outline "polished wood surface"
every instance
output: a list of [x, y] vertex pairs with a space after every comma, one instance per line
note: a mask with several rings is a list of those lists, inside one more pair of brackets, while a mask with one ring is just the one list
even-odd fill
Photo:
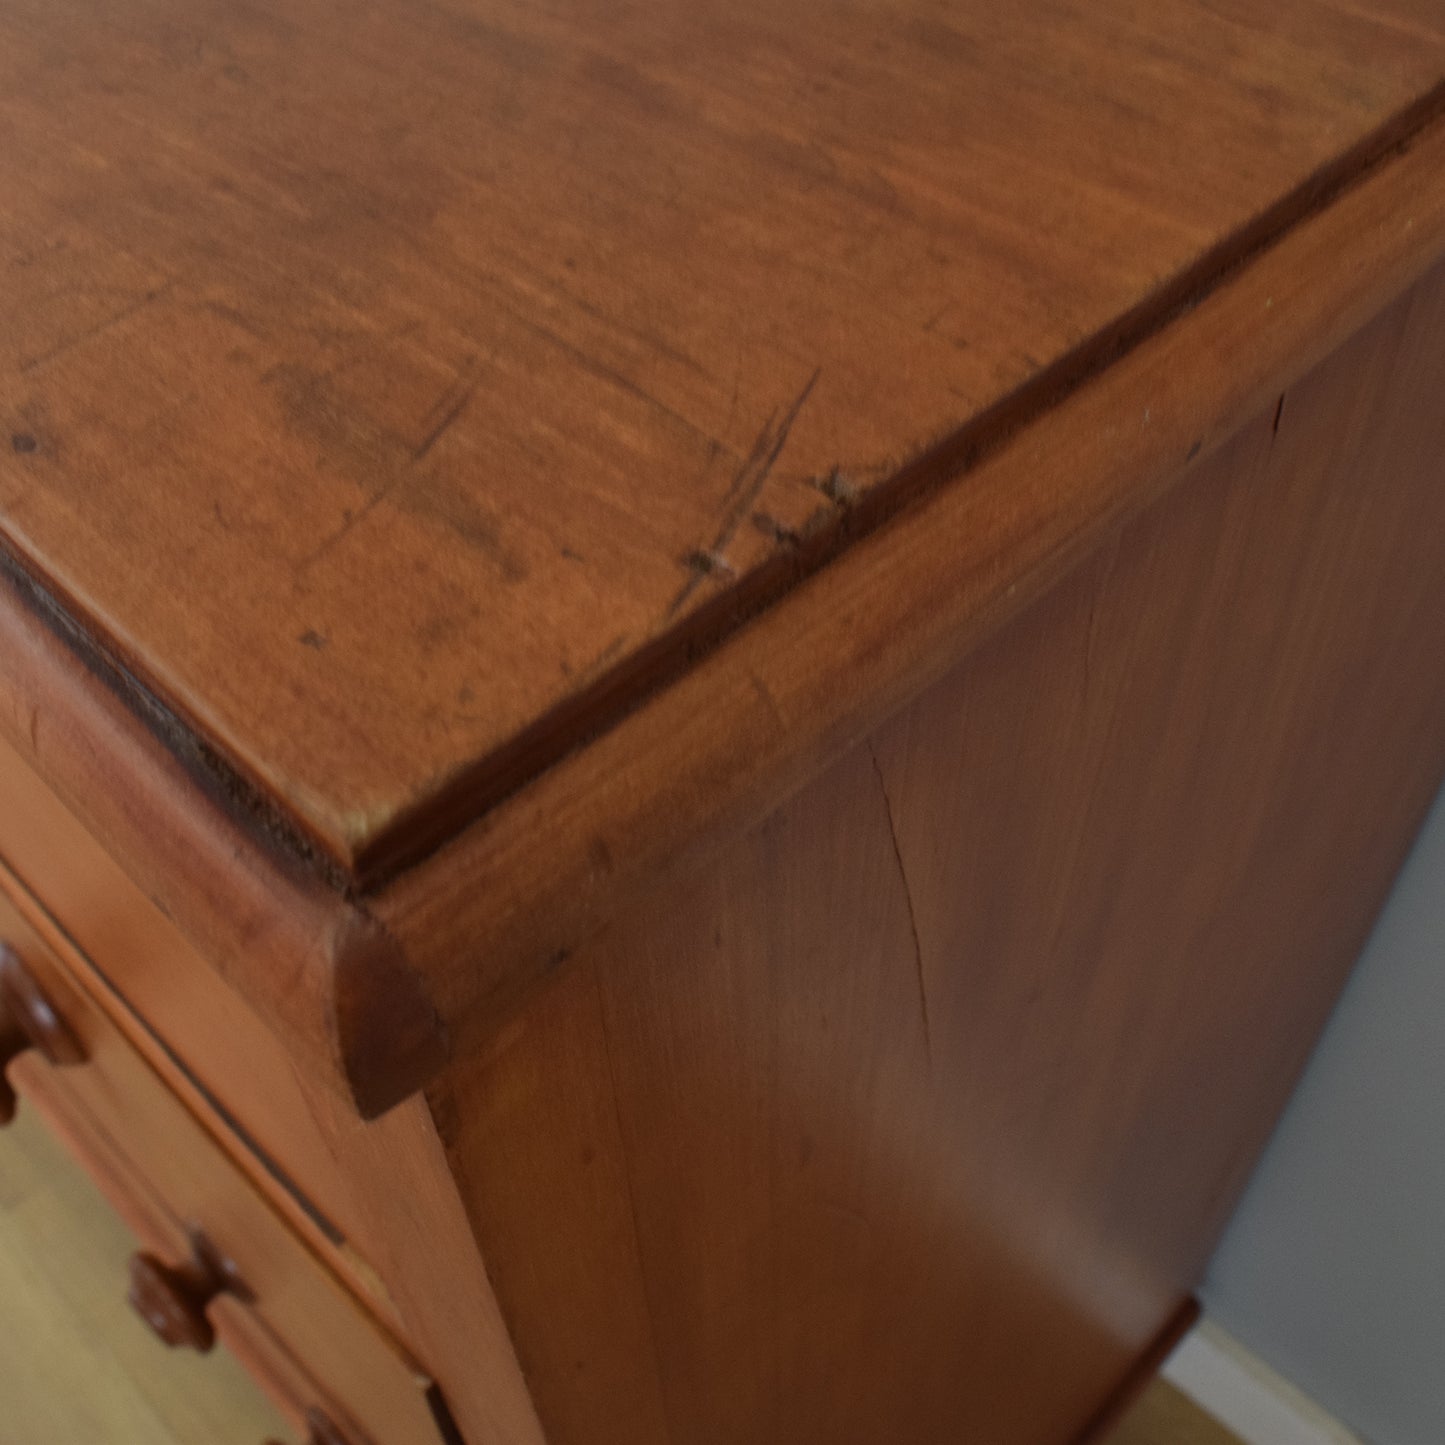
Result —
[[867, 513], [896, 506], [926, 466], [955, 470], [968, 427], [1036, 412], [1439, 107], [1445, 32], [1435, 0], [1282, 0], [1271, 6], [1047, 0], [1016, 9], [912, 1], [534, 7], [515, 0], [389, 0], [358, 15], [327, 0], [230, 6], [130, 0], [98, 15], [79, 0], [25, 0], [1, 20], [0, 515], [8, 550], [154, 705], [172, 743], [270, 827], [365, 881], [417, 856], [618, 713], [697, 642], [788, 587], [822, 535], [841, 546]]
[[139, 1251], [130, 1257], [127, 1301], [162, 1343], [173, 1348], [189, 1348], [205, 1354], [215, 1343], [215, 1332], [207, 1312], [218, 1298], [240, 1282], [201, 1233], [194, 1233], [190, 1253], [172, 1264], [147, 1251]]
[[1065, 1442], [1099, 1411], [1189, 1292], [1348, 971], [1445, 766], [1445, 685], [1438, 620], [1445, 614], [1445, 410], [1445, 274], [1438, 271], [1297, 384], [999, 635], [698, 874], [628, 911], [562, 969], [489, 1049], [459, 1064], [428, 1091], [551, 1445], [629, 1442]]
[[357, 1238], [364, 1240], [371, 1265], [385, 1284], [411, 1344], [439, 1382], [466, 1441], [489, 1445], [546, 1445], [528, 1385], [522, 1373], [483, 1258], [471, 1228], [435, 1122], [422, 1096], [412, 1098], [377, 1121], [363, 1122], [337, 1097], [319, 1088], [313, 1093], [316, 1115], [337, 1165], [358, 1184], [358, 1200], [366, 1216]]
[[[114, 995], [112, 1017], [130, 1042], [194, 1113], [207, 1118], [219, 1143], [260, 1192], [392, 1328], [402, 1330], [438, 1376], [466, 1387], [446, 1391], [467, 1439], [498, 1445], [540, 1445], [539, 1427], [429, 1114], [419, 1096], [365, 1127], [348, 1101], [297, 1074], [285, 1050], [8, 746], [0, 744], [0, 890], [53, 950], [85, 954], [84, 963]], [[406, 1179], [405, 1190], [378, 1187], [377, 1180]], [[47, 728], [47, 756], [56, 744]]]
[[[159, 1361], [139, 1325], [112, 1288], [132, 1241], [107, 1204], [36, 1118], [23, 1117], [0, 1138], [0, 1278], [6, 1303], [6, 1349], [0, 1352], [0, 1396], [7, 1402], [0, 1438], [22, 1445], [74, 1445], [79, 1440], [152, 1445], [253, 1445], [269, 1433], [279, 1441], [305, 1438], [286, 1434], [237, 1365], [224, 1354]], [[1240, 1445], [1162, 1380], [1149, 1387], [1101, 1445]]]
[[[213, 1115], [234, 1160], [318, 1248], [329, 1249], [343, 1271], [355, 1263], [353, 1247], [366, 1254], [356, 1183], [336, 1166], [286, 1046], [219, 976], [214, 953], [204, 956], [116, 863], [13, 749], [0, 740], [0, 890], [53, 949], [77, 951], [110, 989], [116, 1003], [113, 1016], [132, 1044], [196, 1113]], [[112, 797], [123, 794], [119, 772], [111, 773]]]
[[227, 1344], [304, 1437], [477, 1445], [1093, 1445], [1186, 1317], [1201, 1267], [1445, 767], [1445, 490], [1445, 28], [1434, 0], [1282, 0], [1281, 4], [1043, 0], [1017, 14], [923, 0], [590, 8], [499, 0], [219, 5], [21, 0], [0, 12], [0, 923], [86, 1062], [47, 1064], [35, 996], [3, 984], [6, 1073], [137, 1233], [132, 1293], [167, 1338]]
[[[411, 1092], [446, 1060], [445, 1027], [398, 946], [361, 907], [274, 852], [196, 785], [183, 764], [29, 605], [22, 591], [0, 573], [0, 728], [19, 754], [79, 819], [102, 849], [183, 933], [198, 955], [226, 979], [311, 1071], [365, 1113], [377, 1113]], [[104, 866], [96, 869], [107, 892], [98, 900], [65, 864], [34, 879], [41, 897], [65, 890], [83, 918], [114, 894]], [[44, 837], [33, 843], [29, 817], [13, 813], [0, 827], [22, 870], [31, 848], [50, 852]]]
[[709, 862], [729, 840], [768, 817], [788, 796], [951, 668], [1098, 548], [1121, 523], [1188, 479], [1188, 465], [1201, 462], [1424, 274], [1445, 252], [1445, 127], [1437, 126], [1317, 217], [1300, 225], [1159, 334], [979, 462], [960, 485], [941, 489], [845, 554], [607, 734], [571, 756], [375, 898], [370, 908], [422, 979], [458, 1053], [483, 1046], [535, 983], [626, 906]]
[[388, 1107], [442, 1067], [448, 1052], [483, 1044], [542, 971], [580, 945], [614, 912], [754, 823], [1098, 545], [1102, 533], [1176, 481], [1188, 456], [1203, 456], [1429, 267], [1445, 244], [1445, 133], [1433, 126], [1069, 398], [977, 460], [964, 482], [940, 488], [849, 550], [624, 721], [549, 771], [372, 900], [339, 894], [241, 825], [185, 765], [51, 629], [9, 583], [0, 583], [0, 732], [313, 1073], [371, 1114]]
[[16, 1100], [5, 1073], [14, 1059], [28, 1050], [35, 1049], [52, 1066], [70, 1066], [85, 1062], [85, 1051], [47, 993], [12, 947], [0, 940], [0, 1124], [8, 1124], [13, 1119]]
[[[22, 1445], [74, 1445], [78, 1440], [159, 1445], [253, 1445], [267, 1434], [290, 1441], [267, 1407], [233, 1361], [220, 1352], [203, 1360], [183, 1357], [158, 1362], [149, 1342], [111, 1287], [132, 1240], [105, 1202], [35, 1118], [23, 1118], [0, 1139], [0, 1271], [6, 1303], [7, 1348], [0, 1352], [0, 1393], [7, 1405], [0, 1437]], [[1239, 1445], [1166, 1382], [1152, 1385], [1101, 1445]]]
[[294, 1437], [237, 1364], [221, 1350], [204, 1357], [163, 1352], [126, 1304], [121, 1283], [134, 1238], [34, 1111], [22, 1107], [14, 1123], [0, 1134], [0, 1296], [4, 1301], [3, 1347], [0, 1351], [0, 1440], [10, 1445], [256, 1445], [269, 1434], [290, 1442]]

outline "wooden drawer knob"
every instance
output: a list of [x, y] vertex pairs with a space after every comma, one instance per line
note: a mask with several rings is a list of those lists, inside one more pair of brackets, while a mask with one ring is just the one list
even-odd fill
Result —
[[5, 1071], [16, 1056], [34, 1047], [52, 1065], [63, 1066], [85, 1062], [84, 1049], [12, 945], [0, 941], [0, 1124], [8, 1123], [15, 1116], [16, 1096], [5, 1080]]
[[240, 1293], [233, 1272], [202, 1234], [194, 1235], [191, 1258], [179, 1265], [169, 1265], [148, 1252], [137, 1253], [130, 1260], [128, 1302], [164, 1344], [206, 1352], [214, 1345], [215, 1332], [206, 1312], [213, 1299], [225, 1292]]

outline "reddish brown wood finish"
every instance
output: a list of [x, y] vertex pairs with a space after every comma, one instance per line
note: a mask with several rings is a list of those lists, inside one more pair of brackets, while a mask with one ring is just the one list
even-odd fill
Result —
[[[301, 1426], [314, 1408], [358, 1441], [431, 1440], [439, 1376], [473, 1445], [1064, 1445], [1119, 1396], [1183, 1304], [1445, 764], [1445, 488], [1445, 86], [1445, 36], [1435, 0], [1281, 0], [1280, 4], [1043, 0], [1017, 15], [927, 0], [709, 5], [273, 0], [208, 12], [187, 0], [17, 0], [0, 18], [0, 722], [0, 888], [44, 937], [24, 942], [92, 1061], [55, 1073], [30, 1049], [12, 1072], [162, 1260], [177, 1261], [199, 1219], [241, 1272], [204, 1312]], [[370, 1267], [385, 1305], [361, 1309], [351, 1292]]]
[[0, 729], [110, 852], [314, 1072], [370, 1113], [383, 1109], [442, 1066], [448, 1050], [480, 1047], [551, 961], [577, 948], [613, 913], [758, 820], [1098, 545], [1102, 534], [1173, 484], [1190, 453], [1204, 455], [1423, 272], [1445, 245], [1445, 133], [1435, 126], [1093, 381], [881, 531], [865, 539], [630, 717], [560, 764], [373, 900], [343, 898], [292, 867], [201, 793], [184, 767], [4, 584], [0, 586]]
[[0, 237], [0, 523], [10, 551], [161, 710], [172, 743], [200, 769], [365, 883], [420, 855], [629, 706], [694, 645], [796, 580], [799, 535], [840, 544], [858, 528], [858, 498], [888, 511], [910, 490], [920, 460], [954, 470], [964, 436], [1002, 402], [1017, 419], [1199, 289], [1438, 105], [1445, 41], [1436, 0], [1277, 0], [1270, 6], [1041, 0], [1016, 8], [910, 0], [735, 0], [726, 6], [383, 0], [358, 13], [321, 0], [197, 8], [188, 0], [129, 0], [100, 16], [81, 0], [10, 0], [0, 24]]
[[5, 1076], [5, 1071], [16, 1057], [30, 1049], [36, 1049], [51, 1066], [67, 1066], [84, 1062], [85, 1054], [83, 1048], [44, 990], [35, 980], [14, 948], [0, 940], [0, 1124], [8, 1123], [13, 1117], [16, 1102], [14, 1092]]
[[950, 669], [1105, 542], [1112, 531], [1185, 479], [1188, 463], [1206, 458], [1418, 279], [1445, 252], [1445, 127], [1436, 127], [1320, 215], [1256, 258], [1170, 326], [879, 533], [866, 538], [618, 726], [566, 760], [376, 898], [371, 910], [427, 984], [456, 1052], [482, 1046], [537, 979], [578, 948], [618, 911], [690, 870], [708, 866], [718, 847], [771, 814], [787, 797]]
[[[442, 1381], [467, 1439], [505, 1445], [539, 1445], [540, 1431], [432, 1123], [419, 1096], [368, 1126], [329, 1088], [297, 1082], [285, 1050], [94, 841], [9, 747], [0, 748], [0, 891], [77, 972], [92, 976], [118, 1027], [192, 1110], [206, 1117], [236, 1165], [393, 1327], [400, 1327]], [[293, 1413], [307, 1405], [306, 1386], [261, 1343], [247, 1354], [250, 1369], [271, 1382], [270, 1393]], [[153, 793], [132, 792], [112, 773], [108, 802], [143, 810], [176, 800], [161, 770]], [[52, 760], [66, 744], [93, 761], [94, 736], [47, 730], [43, 752]], [[212, 877], [209, 889], [225, 893], [238, 879]], [[404, 1190], [377, 1187], [377, 1180], [406, 1179]], [[203, 875], [193, 871], [181, 882], [201, 884]]]
[[[167, 1269], [144, 1271], [145, 1302], [166, 1308], [165, 1336], [203, 1347], [212, 1328], [223, 1342], [235, 1335], [257, 1357], [282, 1359], [258, 1374], [293, 1383], [276, 1392], [303, 1408], [321, 1402], [338, 1418], [359, 1418], [386, 1445], [447, 1445], [445, 1409], [434, 1381], [305, 1246], [108, 1020], [91, 977], [69, 968], [40, 942], [5, 900], [0, 899], [0, 935], [11, 941], [84, 1048], [88, 1060], [78, 1067], [55, 1070], [32, 1052], [15, 1061], [11, 1072], [25, 1107], [35, 1107], [67, 1142], [151, 1255]], [[200, 1230], [213, 1264], [187, 1269]], [[100, 1285], [124, 1295], [128, 1281], [121, 1275]]]
[[170, 1347], [183, 1347], [205, 1352], [214, 1345], [215, 1332], [206, 1312], [218, 1296], [240, 1285], [201, 1234], [193, 1236], [190, 1254], [171, 1264], [146, 1251], [137, 1252], [130, 1261], [127, 1300], [161, 1342]]
[[1445, 764], [1445, 674], [1438, 649], [1445, 606], [1445, 340], [1445, 275], [1437, 271], [1189, 475], [1062, 584], [698, 875], [632, 909], [563, 969], [486, 1054], [458, 1066], [429, 1091], [552, 1445], [612, 1439], [689, 1445], [992, 1441], [1059, 1445], [1091, 1419], [1186, 1297], [1341, 984]]

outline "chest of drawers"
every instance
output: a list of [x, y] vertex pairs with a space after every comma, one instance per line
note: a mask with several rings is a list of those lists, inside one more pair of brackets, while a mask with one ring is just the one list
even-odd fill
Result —
[[83, 1162], [138, 1236], [130, 1292], [168, 1343], [232, 1348], [315, 1445], [946, 1445], [1068, 1445], [1094, 1437], [1189, 1316], [1191, 1291], [1445, 768], [1445, 24], [1431, 2], [1095, 5], [515, 5], [498, 0], [202, 6], [186, 0], [45, 1], [0, 15], [0, 994], [8, 1082]]

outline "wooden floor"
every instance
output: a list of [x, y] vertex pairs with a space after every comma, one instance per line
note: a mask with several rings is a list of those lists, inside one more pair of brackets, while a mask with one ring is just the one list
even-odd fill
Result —
[[0, 1429], [0, 1445], [252, 1445], [293, 1438], [237, 1364], [220, 1349], [206, 1356], [165, 1350], [125, 1304], [126, 1261], [134, 1246], [130, 1236], [76, 1165], [51, 1138], [22, 1100], [15, 1122], [0, 1132]]
[[[266, 1439], [288, 1440], [286, 1429], [241, 1370], [222, 1350], [205, 1357], [164, 1350], [124, 1304], [125, 1265], [133, 1242], [96, 1190], [22, 1104], [16, 1120], [0, 1137], [0, 1445], [258, 1445]], [[1243, 1445], [1162, 1380], [1153, 1384], [1106, 1445]]]
[[1246, 1445], [1237, 1436], [1215, 1421], [1188, 1398], [1164, 1380], [1157, 1380], [1144, 1394], [1131, 1412], [1107, 1441], [1105, 1445]]

